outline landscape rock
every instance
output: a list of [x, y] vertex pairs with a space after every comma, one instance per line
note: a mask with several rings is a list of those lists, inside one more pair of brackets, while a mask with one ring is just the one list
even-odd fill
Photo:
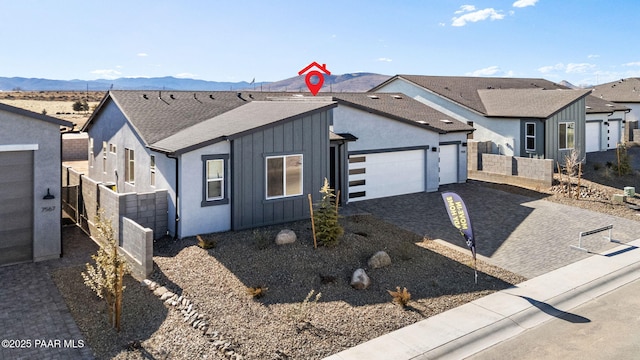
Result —
[[360, 268], [355, 270], [352, 276], [351, 282], [351, 286], [356, 289], [365, 289], [370, 285], [371, 281], [369, 277], [364, 270]]
[[389, 255], [384, 251], [377, 251], [368, 261], [368, 266], [373, 269], [380, 268], [391, 265], [391, 259]]
[[297, 237], [294, 231], [288, 229], [284, 229], [279, 232], [276, 237], [275, 242], [278, 245], [283, 245], [293, 243], [296, 241]]

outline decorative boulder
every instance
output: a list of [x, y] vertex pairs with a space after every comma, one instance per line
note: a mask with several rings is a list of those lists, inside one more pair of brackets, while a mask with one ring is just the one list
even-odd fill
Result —
[[368, 266], [371, 268], [376, 269], [374, 268], [379, 268], [391, 265], [391, 259], [389, 255], [384, 251], [379, 251], [373, 255], [368, 261]]
[[275, 242], [277, 245], [281, 245], [293, 243], [295, 242], [297, 238], [295, 232], [291, 230], [287, 229], [283, 230], [282, 230], [277, 234]]
[[365, 289], [370, 285], [371, 281], [370, 279], [364, 270], [360, 268], [355, 270], [352, 276], [351, 282], [351, 286], [356, 289]]

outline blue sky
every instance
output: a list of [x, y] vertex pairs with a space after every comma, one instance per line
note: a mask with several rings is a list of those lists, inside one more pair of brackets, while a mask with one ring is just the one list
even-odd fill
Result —
[[398, 74], [527, 77], [544, 78], [554, 81], [567, 80], [575, 84], [598, 84], [622, 78], [640, 76], [640, 51], [636, 21], [640, 12], [640, 0], [469, 0], [363, 1], [353, 0], [308, 2], [272, 0], [267, 1], [123, 0], [102, 1], [86, 0], [0, 0], [0, 26], [2, 37], [0, 56], [0, 76], [90, 80], [100, 78], [173, 76], [218, 81], [276, 81], [291, 77], [311, 62], [325, 63], [332, 73], [372, 72], [390, 75]]

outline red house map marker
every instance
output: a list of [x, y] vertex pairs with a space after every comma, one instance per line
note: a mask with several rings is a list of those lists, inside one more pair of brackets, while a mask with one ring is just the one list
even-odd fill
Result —
[[[308, 73], [305, 78], [305, 82], [308, 88], [315, 97], [322, 87], [324, 82], [324, 76], [321, 72], [317, 70], [313, 70]], [[319, 65], [318, 63], [314, 61], [302, 70], [297, 73], [301, 75], [310, 69], [316, 67], [327, 75], [331, 75], [330, 71], [326, 68], [326, 64]], [[310, 79], [314, 76], [318, 77], [318, 82], [314, 84]]]

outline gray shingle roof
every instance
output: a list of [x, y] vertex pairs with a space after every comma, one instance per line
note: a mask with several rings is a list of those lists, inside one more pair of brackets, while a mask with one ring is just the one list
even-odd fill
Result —
[[34, 112], [24, 109], [5, 104], [0, 102], [0, 110], [32, 118], [51, 123], [61, 126], [73, 128], [74, 124], [71, 122], [60, 119], [46, 115]]
[[177, 153], [187, 152], [194, 148], [204, 146], [227, 138], [231, 139], [245, 132], [278, 122], [297, 117], [303, 116], [309, 113], [328, 109], [336, 106], [336, 102], [318, 101], [292, 102], [274, 101], [253, 101], [229, 111], [186, 128], [172, 135], [150, 145], [150, 147], [164, 152]]
[[[474, 131], [472, 127], [460, 121], [434, 109], [416, 100], [401, 93], [372, 93], [322, 92], [317, 97], [326, 97], [339, 103], [377, 114], [386, 117], [405, 122], [441, 133]], [[314, 98], [308, 93], [266, 92], [250, 92], [242, 93], [255, 99], [275, 99], [279, 98], [298, 99], [305, 99]], [[447, 120], [447, 122], [439, 121], [441, 120]]]
[[441, 133], [464, 131], [473, 131], [473, 128], [401, 93], [323, 93], [315, 97], [307, 93], [242, 91], [243, 92], [219, 91], [155, 91], [133, 90], [131, 91], [110, 91], [82, 129], [86, 131], [108, 101], [112, 101], [118, 106], [143, 140], [147, 146], [164, 151], [183, 151], [194, 146], [210, 143], [216, 139], [227, 137], [300, 114], [318, 110], [332, 102], [336, 102]]
[[485, 108], [485, 115], [493, 117], [526, 117], [546, 119], [582, 97], [586, 96], [591, 92], [588, 90], [571, 90], [567, 89], [545, 90], [537, 88], [538, 89], [483, 89], [477, 90], [479, 96]]
[[619, 104], [612, 101], [608, 101], [595, 96], [592, 94], [586, 97], [586, 107], [587, 105], [586, 113], [590, 114], [595, 113], [610, 113], [616, 111], [628, 111], [629, 109], [628, 107]]
[[596, 97], [604, 99], [609, 101], [631, 103], [636, 103], [640, 102], [640, 78], [628, 78], [595, 86], [592, 94]]

